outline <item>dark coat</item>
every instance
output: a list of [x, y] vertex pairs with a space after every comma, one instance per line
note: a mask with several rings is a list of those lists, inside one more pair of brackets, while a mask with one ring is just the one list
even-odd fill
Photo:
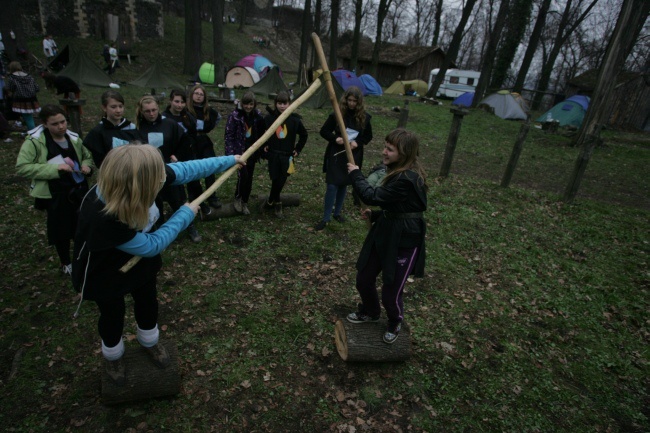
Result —
[[188, 143], [182, 140], [185, 131], [173, 120], [159, 115], [155, 121], [150, 122], [145, 119], [141, 119], [138, 127], [146, 143], [153, 145], [162, 152], [164, 161], [167, 163], [171, 162], [171, 156], [174, 155], [179, 161], [186, 161], [192, 159], [190, 156], [190, 148]]
[[427, 195], [421, 178], [413, 171], [406, 171], [391, 179], [386, 183], [375, 188], [368, 183], [360, 170], [354, 170], [350, 174], [355, 191], [359, 194], [361, 200], [371, 206], [380, 206], [381, 210], [372, 211], [372, 226], [365, 240], [356, 265], [357, 270], [362, 270], [368, 262], [372, 248], [375, 247], [381, 262], [383, 283], [392, 284], [396, 269], [398, 248], [418, 247], [418, 256], [412, 272], [416, 277], [424, 276], [426, 223], [422, 217], [406, 218], [400, 218], [400, 214], [425, 212], [427, 208]]
[[[292, 113], [267, 141], [267, 151], [265, 155], [269, 163], [269, 173], [272, 180], [282, 177], [288, 176], [287, 171], [289, 167], [289, 158], [295, 153], [300, 154], [304, 147], [308, 138], [308, 133], [299, 115]], [[264, 119], [267, 130], [277, 119], [281, 113], [275, 109], [271, 114], [267, 115]]]
[[107, 118], [102, 118], [97, 126], [96, 126], [88, 133], [84, 139], [83, 144], [91, 153], [96, 167], [100, 168], [108, 152], [114, 148], [127, 144], [136, 140], [142, 142], [146, 141], [141, 134], [129, 120], [123, 119], [119, 125], [113, 125]]
[[[241, 155], [264, 134], [266, 130], [265, 123], [260, 111], [255, 109], [248, 116], [244, 110], [238, 108], [229, 115], [225, 128], [224, 141], [225, 155]], [[251, 156], [251, 160], [256, 161], [259, 157], [260, 150]]]
[[[349, 185], [351, 182], [347, 170], [347, 153], [338, 153], [345, 149], [344, 146], [336, 144], [336, 139], [342, 136], [335, 116], [332, 112], [320, 130], [320, 134], [328, 143], [324, 156], [323, 165], [323, 170], [326, 174], [326, 183], [340, 186]], [[364, 125], [358, 125], [352, 113], [347, 113], [343, 120], [346, 127], [354, 130], [359, 131], [359, 135], [352, 141], [357, 141], [358, 147], [352, 151], [356, 166], [362, 167], [364, 148], [373, 138], [372, 128], [370, 123], [371, 115], [366, 113]]]

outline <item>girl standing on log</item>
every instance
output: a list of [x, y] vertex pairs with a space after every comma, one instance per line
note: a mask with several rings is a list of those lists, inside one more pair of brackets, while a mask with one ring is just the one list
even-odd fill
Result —
[[[268, 162], [269, 175], [272, 182], [269, 198], [262, 203], [262, 210], [268, 210], [273, 208], [277, 218], [283, 218], [282, 207], [280, 195], [289, 175], [288, 171], [292, 158], [296, 158], [304, 147], [308, 138], [308, 134], [299, 115], [292, 113], [270, 138], [264, 148], [264, 155]], [[279, 91], [275, 98], [274, 109], [264, 119], [267, 130], [275, 121], [288, 107], [290, 103], [289, 94], [285, 91]]]
[[74, 236], [77, 224], [77, 214], [83, 198], [88, 189], [86, 177], [90, 175], [92, 162], [90, 152], [84, 148], [77, 134], [67, 130], [67, 123], [63, 109], [55, 105], [45, 105], [39, 113], [43, 125], [32, 130], [19, 151], [16, 166], [18, 174], [32, 179], [30, 195], [35, 198], [35, 208], [47, 211], [47, 237], [50, 245], [54, 245], [59, 257], [63, 274], [70, 275], [72, 271], [70, 252], [70, 243]]
[[[324, 211], [322, 220], [314, 227], [316, 231], [323, 230], [329, 222], [334, 209], [333, 218], [340, 223], [344, 223], [344, 218], [341, 214], [347, 191], [347, 186], [351, 183], [347, 173], [347, 157], [344, 146], [344, 142], [334, 114], [332, 112], [321, 128], [320, 134], [328, 143], [324, 157], [323, 170], [326, 174], [326, 191], [324, 199]], [[339, 101], [341, 112], [356, 165], [361, 169], [363, 161], [363, 149], [373, 138], [372, 130], [370, 121], [371, 115], [365, 111], [363, 94], [358, 87], [350, 86]]]
[[[75, 238], [73, 281], [75, 289], [81, 292], [82, 299], [96, 301], [100, 314], [98, 325], [107, 374], [116, 385], [123, 385], [126, 379], [123, 355], [125, 350], [122, 338], [125, 313], [125, 296], [130, 293], [133, 299], [138, 341], [159, 368], [165, 368], [170, 362], [168, 353], [159, 341], [156, 277], [162, 265], [160, 253], [192, 222], [199, 207], [186, 203], [154, 232], [150, 232], [160, 213], [153, 200], [165, 185], [178, 185], [225, 170], [237, 163], [244, 165], [239, 155], [205, 159], [165, 165], [159, 150], [149, 145], [130, 145], [120, 146], [108, 153], [100, 170], [97, 185], [90, 190], [81, 206], [78, 228]], [[135, 255], [143, 258], [125, 274], [119, 270]]]
[[[264, 120], [261, 113], [256, 107], [256, 101], [254, 93], [249, 91], [244, 94], [239, 105], [229, 116], [226, 125], [224, 138], [226, 155], [242, 154], [264, 134], [265, 128]], [[234, 207], [236, 211], [245, 215], [249, 215], [248, 203], [252, 188], [254, 170], [256, 163], [259, 159], [259, 152], [257, 152], [248, 159], [246, 166], [238, 171], [238, 180], [236, 185]]]
[[[205, 88], [198, 83], [189, 91], [188, 98], [190, 103], [187, 106], [187, 111], [195, 121], [195, 128], [190, 129], [188, 132], [194, 140], [193, 146], [195, 153], [197, 159], [215, 157], [214, 144], [208, 135], [216, 126], [221, 118], [220, 114], [208, 105]], [[215, 192], [202, 206], [201, 210], [204, 216], [211, 214], [210, 206], [218, 210], [222, 205]], [[198, 189], [195, 183], [189, 192], [191, 201], [195, 199], [202, 193], [199, 182]], [[205, 178], [205, 186], [207, 190], [216, 180], [214, 174]], [[196, 191], [198, 195], [194, 197]]]
[[386, 168], [386, 174], [379, 186], [374, 187], [369, 184], [357, 165], [348, 163], [348, 171], [354, 188], [363, 202], [369, 205], [379, 206], [382, 210], [363, 209], [362, 218], [371, 220], [372, 226], [365, 240], [356, 265], [356, 286], [362, 301], [358, 306], [358, 311], [348, 315], [347, 320], [352, 323], [364, 323], [379, 320], [381, 310], [376, 285], [376, 277], [382, 272], [382, 303], [388, 317], [388, 325], [383, 337], [384, 343], [393, 344], [398, 337], [403, 319], [403, 291], [408, 276], [412, 274], [422, 278], [424, 271], [426, 226], [423, 215], [427, 208], [427, 195], [426, 174], [418, 158], [419, 142], [415, 134], [403, 129], [395, 129], [386, 136], [384, 149], [382, 153], [382, 161]]
[[108, 90], [103, 93], [100, 98], [102, 111], [104, 115], [97, 125], [88, 133], [83, 142], [84, 146], [91, 152], [96, 167], [100, 168], [106, 156], [111, 149], [136, 141], [144, 141], [134, 123], [123, 117], [125, 101], [122, 95], [118, 92], [114, 90]]

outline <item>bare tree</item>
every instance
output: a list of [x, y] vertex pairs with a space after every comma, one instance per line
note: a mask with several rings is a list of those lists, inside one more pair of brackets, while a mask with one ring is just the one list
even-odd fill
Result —
[[434, 25], [432, 43], [431, 45], [434, 47], [438, 46], [440, 32], [443, 1], [445, 0], [437, 0], [436, 5], [434, 19]]
[[532, 10], [533, 0], [514, 0], [511, 8], [511, 12], [505, 28], [503, 37], [498, 50], [491, 79], [491, 88], [498, 88], [502, 86], [506, 79], [511, 65], [529, 22]]
[[608, 108], [608, 102], [616, 82], [616, 77], [623, 67], [626, 59], [640, 33], [644, 23], [650, 14], [650, 3], [646, 0], [624, 0], [614, 32], [609, 42], [605, 59], [600, 71], [590, 104], [574, 144], [582, 147], [564, 196], [565, 201], [570, 202], [575, 198], [582, 178], [594, 148], [599, 141], [600, 131], [607, 120]]
[[201, 42], [202, 38], [201, 33], [201, 17], [200, 2], [189, 0], [185, 0], [185, 21], [184, 44], [185, 51], [184, 54], [184, 61], [183, 72], [186, 74], [195, 74], [201, 65]]
[[449, 67], [454, 61], [458, 53], [463, 34], [464, 29], [475, 5], [476, 0], [467, 0], [463, 9], [460, 21], [454, 33], [451, 43], [438, 73], [432, 85], [427, 92], [426, 97], [435, 97], [438, 89], [444, 78], [446, 72]]
[[379, 54], [382, 42], [382, 32], [384, 24], [385, 19], [387, 15], [393, 0], [380, 0], [377, 14], [377, 18], [376, 37], [373, 49], [372, 56], [371, 65], [369, 73], [373, 76], [376, 76], [378, 67], [379, 59]]
[[225, 81], [224, 72], [224, 67], [225, 67], [223, 54], [224, 50], [223, 24], [223, 20], [225, 4], [225, 0], [212, 0], [211, 4], [213, 31], [213, 53], [214, 71], [215, 83], [222, 83]]
[[472, 105], [474, 108], [482, 100], [490, 81], [498, 45], [501, 38], [501, 34], [505, 25], [510, 9], [510, 0], [502, 0], [497, 15], [496, 21], [489, 36], [489, 40], [484, 59], [480, 77], [476, 87]]
[[524, 86], [527, 74], [538, 46], [542, 32], [544, 28], [548, 11], [552, 0], [541, 0], [539, 10], [537, 14], [537, 18], [524, 55], [513, 89], [516, 92], [521, 92]]
[[330, 33], [330, 49], [328, 61], [328, 66], [331, 71], [337, 68], [338, 60], [337, 62], [338, 40], [338, 21], [340, 9], [340, 0], [331, 0], [331, 10]]
[[537, 86], [537, 92], [533, 100], [533, 109], [538, 109], [544, 93], [548, 87], [555, 63], [563, 45], [565, 44], [569, 37], [585, 19], [599, 0], [575, 0], [567, 0], [565, 8], [560, 18], [551, 47], [548, 53], [548, 57], [544, 63]]
[[247, 12], [247, 6], [248, 0], [239, 0], [237, 9], [239, 21], [238, 32], [239, 32], [243, 33], [246, 20]]
[[363, 15], [363, 0], [354, 0], [354, 24], [353, 37], [352, 41], [351, 50], [350, 69], [354, 71], [357, 67], [359, 46], [361, 34], [361, 26]]
[[303, 84], [303, 76], [305, 72], [305, 67], [307, 59], [307, 53], [311, 38], [311, 0], [305, 0], [303, 15], [302, 31], [298, 71], [298, 83]]

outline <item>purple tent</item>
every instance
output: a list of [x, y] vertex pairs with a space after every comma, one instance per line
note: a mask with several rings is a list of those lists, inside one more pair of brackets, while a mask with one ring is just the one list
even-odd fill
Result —
[[236, 66], [253, 68], [260, 76], [262, 79], [270, 69], [275, 65], [269, 60], [265, 57], [259, 54], [251, 54], [240, 59], [236, 64]]
[[355, 86], [359, 88], [364, 96], [368, 94], [368, 92], [363, 82], [352, 72], [347, 70], [341, 69], [337, 69], [337, 70], [330, 72], [345, 91], [351, 86]]

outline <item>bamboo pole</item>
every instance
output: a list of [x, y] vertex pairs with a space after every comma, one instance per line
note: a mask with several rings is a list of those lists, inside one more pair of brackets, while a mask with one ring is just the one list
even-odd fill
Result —
[[325, 83], [334, 112], [335, 117], [343, 139], [347, 158], [349, 163], [355, 164], [354, 158], [352, 152], [348, 138], [346, 128], [342, 116], [334, 88], [331, 81], [332, 77], [330, 73], [322, 46], [319, 38], [316, 33], [312, 33], [312, 40], [322, 68], [323, 72], [321, 76]]
[[[241, 160], [245, 162], [254, 153], [266, 142], [292, 113], [315, 93], [322, 84], [320, 80], [315, 80], [308, 89], [285, 110], [258, 140], [245, 151], [241, 156]], [[216, 181], [191, 203], [194, 206], [198, 206], [214, 193], [228, 178], [240, 168], [239, 164], [236, 164], [221, 174], [221, 175]], [[140, 256], [133, 256], [126, 264], [120, 268], [120, 272], [125, 273], [138, 263], [141, 258]]]

